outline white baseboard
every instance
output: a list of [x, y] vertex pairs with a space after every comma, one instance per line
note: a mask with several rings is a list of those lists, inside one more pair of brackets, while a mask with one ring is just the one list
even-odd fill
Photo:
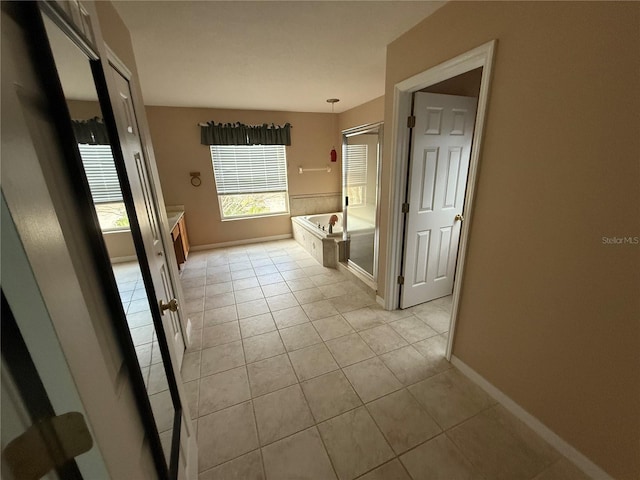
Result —
[[451, 363], [461, 371], [466, 376], [480, 387], [494, 399], [556, 449], [579, 468], [587, 475], [596, 480], [613, 480], [613, 478], [589, 459], [556, 434], [539, 420], [524, 409], [500, 390], [494, 386], [483, 377], [453, 354], [451, 358]]
[[193, 246], [190, 249], [194, 251], [199, 251], [232, 246], [250, 244], [257, 243], [280, 240], [292, 238], [292, 234], [284, 234], [280, 235], [273, 236], [239, 240], [212, 244]]
[[138, 258], [135, 254], [131, 256], [113, 257], [110, 258], [111, 263], [113, 264], [129, 262], [138, 260]]
[[376, 296], [376, 302], [381, 306], [384, 308], [385, 306], [385, 300], [381, 297], [377, 295]]

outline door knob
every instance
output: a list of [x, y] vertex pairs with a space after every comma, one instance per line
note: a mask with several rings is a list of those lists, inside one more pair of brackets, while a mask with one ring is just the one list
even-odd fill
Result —
[[165, 304], [162, 299], [161, 301], [160, 299], [160, 308], [163, 315], [166, 310], [169, 310], [173, 312], [177, 312], [178, 308], [178, 303], [177, 299], [173, 298], [169, 302]]
[[455, 214], [454, 221], [463, 221], [464, 219], [464, 218], [461, 214], [457, 214], [456, 216]]

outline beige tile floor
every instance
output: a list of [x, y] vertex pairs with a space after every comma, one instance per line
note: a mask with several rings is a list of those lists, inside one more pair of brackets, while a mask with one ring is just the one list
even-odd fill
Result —
[[166, 457], [169, 458], [174, 412], [166, 375], [152, 319], [150, 307], [138, 262], [127, 262], [112, 265], [118, 288], [119, 293], [128, 324], [149, 399]]
[[292, 240], [282, 241], [192, 253], [181, 276], [189, 314], [195, 328], [193, 344], [186, 354], [182, 371], [193, 419], [197, 421], [200, 479], [319, 479], [396, 479], [529, 479], [541, 480], [585, 478], [581, 472], [444, 360], [451, 298], [444, 298], [402, 311], [383, 311], [370, 296], [335, 270], [322, 267]]

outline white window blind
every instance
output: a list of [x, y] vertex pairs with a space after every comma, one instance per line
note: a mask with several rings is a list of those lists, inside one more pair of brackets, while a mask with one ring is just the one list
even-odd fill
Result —
[[227, 195], [253, 193], [280, 192], [287, 192], [287, 180], [285, 146], [281, 145], [226, 146], [211, 145], [211, 151], [216, 187], [218, 195]]
[[78, 144], [81, 157], [83, 163], [93, 199], [96, 204], [102, 203], [121, 202], [123, 201], [121, 190], [110, 145], [100, 145]]
[[343, 169], [343, 181], [346, 186], [362, 185], [366, 185], [367, 181], [367, 165], [368, 145], [347, 145], [346, 150], [346, 168]]

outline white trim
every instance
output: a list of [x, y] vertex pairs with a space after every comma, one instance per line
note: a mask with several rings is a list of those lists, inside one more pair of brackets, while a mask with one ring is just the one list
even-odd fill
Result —
[[489, 382], [483, 377], [453, 354], [451, 358], [451, 363], [463, 373], [467, 377], [481, 388], [494, 399], [546, 441], [591, 478], [601, 480], [612, 480], [611, 476], [537, 419], [504, 393]]
[[128, 67], [120, 59], [117, 55], [109, 46], [105, 44], [105, 47], [107, 51], [107, 59], [110, 64], [124, 77], [131, 83], [132, 74]]
[[111, 257], [110, 260], [112, 264], [124, 263], [138, 260], [138, 258], [135, 254], [134, 255], [130, 256]]
[[383, 298], [379, 296], [377, 294], [375, 299], [377, 303], [378, 304], [384, 308], [385, 306], [385, 302], [384, 298]]
[[280, 235], [240, 240], [210, 244], [193, 246], [189, 249], [192, 251], [199, 251], [232, 246], [249, 244], [280, 240], [292, 238], [294, 236], [291, 234], [284, 234]]
[[389, 163], [390, 167], [391, 189], [389, 197], [390, 226], [387, 239], [387, 262], [385, 290], [385, 308], [391, 310], [396, 308], [399, 302], [399, 286], [396, 279], [400, 272], [402, 253], [403, 216], [394, 212], [400, 212], [406, 189], [408, 166], [408, 150], [409, 130], [403, 120], [411, 114], [412, 93], [479, 67], [483, 67], [468, 176], [468, 187], [465, 195], [464, 214], [467, 219], [462, 225], [458, 257], [456, 267], [450, 327], [445, 358], [450, 359], [451, 355], [466, 254], [477, 172], [484, 127], [496, 40], [492, 40], [476, 48], [396, 84], [394, 88], [392, 127], [392, 157]]

